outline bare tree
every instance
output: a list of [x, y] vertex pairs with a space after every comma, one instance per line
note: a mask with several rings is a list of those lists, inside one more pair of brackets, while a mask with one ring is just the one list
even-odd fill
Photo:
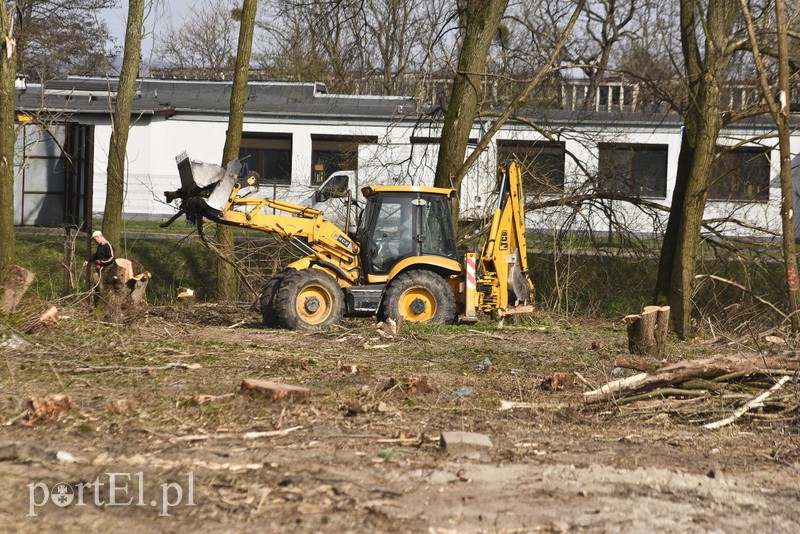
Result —
[[236, 52], [234, 38], [238, 22], [232, 15], [232, 11], [237, 5], [231, 1], [223, 6], [211, 0], [207, 0], [198, 8], [193, 9], [185, 22], [176, 28], [171, 22], [156, 48], [158, 54], [170, 67], [180, 69], [197, 69], [214, 71], [228, 70], [233, 67]]
[[590, 56], [584, 60], [588, 65], [584, 68], [589, 71], [589, 83], [583, 105], [584, 110], [591, 109], [595, 101], [596, 93], [602, 79], [606, 76], [615, 46], [627, 35], [626, 28], [634, 18], [636, 7], [636, 0], [600, 0], [596, 2], [588, 2], [585, 8], [586, 22], [585, 31], [587, 36], [595, 45]]
[[421, 13], [419, 4], [402, 0], [365, 0], [364, 4], [365, 14], [365, 26], [369, 34], [368, 47], [373, 40], [375, 44], [374, 48], [378, 55], [375, 68], [382, 76], [383, 94], [397, 94], [397, 79], [403, 75], [412, 65], [418, 33], [421, 29], [421, 21], [417, 18]]
[[637, 105], [640, 110], [649, 111], [680, 112], [687, 107], [687, 91], [681, 81], [682, 76], [678, 70], [681, 65], [677, 8], [668, 2], [645, 1], [638, 7], [636, 17], [639, 34], [621, 44], [618, 71], [628, 80], [637, 83]]
[[[508, 119], [512, 117], [552, 70], [553, 65], [563, 48], [576, 23], [579, 14], [583, 7], [584, 0], [579, 0], [573, 12], [544, 63], [503, 111], [496, 115], [492, 125], [482, 137], [468, 157], [464, 160], [469, 133], [473, 124], [477, 107], [473, 108], [468, 90], [466, 103], [459, 98], [455, 88], [459, 78], [458, 72], [450, 106], [462, 107], [462, 115], [448, 113], [445, 119], [445, 125], [443, 130], [435, 182], [440, 187], [452, 187], [459, 190], [463, 178], [493, 137]], [[449, 162], [443, 163], [441, 155], [447, 145]], [[453, 120], [455, 124], [451, 125], [450, 132], [458, 132], [458, 136], [452, 134], [448, 137], [448, 120]], [[458, 204], [454, 203], [454, 220], [458, 220]], [[478, 81], [476, 85], [469, 85], [474, 92], [480, 85]], [[471, 109], [471, 115], [467, 114]], [[467, 123], [465, 127], [462, 123]]]
[[737, 0], [709, 0], [705, 2], [694, 0], [680, 0], [680, 15], [682, 47], [689, 98], [688, 107], [684, 116], [685, 123], [669, 220], [662, 245], [656, 289], [656, 301], [670, 303], [676, 333], [682, 338], [690, 333], [691, 300], [702, 219], [707, 197], [710, 177], [721, 123], [720, 100], [726, 73], [735, 49], [732, 37], [735, 22], [740, 13]]
[[[443, 126], [434, 184], [439, 187], [459, 187], [456, 176], [463, 163], [470, 133], [476, 116], [481, 95], [481, 77], [487, 64], [487, 54], [492, 41], [495, 37], [507, 5], [507, 0], [466, 0], [462, 5], [461, 17], [464, 31], [449, 104]], [[457, 210], [457, 202], [453, 208]]]
[[15, 112], [16, 100], [15, 91], [17, 54], [15, 29], [16, 15], [13, 4], [9, 9], [9, 3], [0, 0], [0, 244], [0, 280], [4, 279], [9, 268], [15, 261], [16, 254], [14, 224], [14, 149], [16, 136], [15, 127]]
[[16, 3], [20, 8], [21, 20], [18, 43], [19, 71], [32, 78], [44, 81], [70, 73], [100, 75], [105, 74], [107, 61], [106, 46], [109, 39], [109, 31], [106, 23], [98, 17], [98, 10], [113, 7], [117, 0], [25, 0]]
[[[233, 84], [231, 94], [228, 126], [222, 161], [223, 166], [238, 158], [241, 143], [243, 124], [244, 109], [247, 97], [247, 85], [257, 7], [257, 0], [244, 0], [240, 14], [241, 18]], [[232, 300], [236, 298], [237, 290], [236, 278], [233, 260], [234, 241], [232, 228], [228, 226], [218, 225], [216, 235], [218, 241], [224, 257], [218, 258], [217, 264], [218, 286], [218, 297], [224, 300]]]
[[103, 231], [107, 239], [114, 243], [120, 242], [124, 196], [126, 153], [133, 101], [141, 58], [142, 30], [145, 0], [129, 0], [128, 14], [123, 61], [117, 87], [116, 103], [112, 119], [112, 132], [110, 141], [107, 174], [107, 187], [103, 223]]
[[419, 76], [439, 70], [446, 65], [451, 54], [441, 46], [453, 0], [438, 0], [418, 3], [395, 0], [364, 0], [356, 2], [308, 2], [303, 0], [268, 2], [256, 24], [270, 36], [264, 49], [257, 55], [259, 66], [274, 78], [304, 81], [313, 80], [324, 81], [330, 90], [336, 92], [395, 94], [408, 94], [407, 76]]
[[800, 329], [800, 316], [798, 312], [798, 294], [800, 290], [798, 279], [793, 210], [793, 193], [790, 136], [791, 132], [790, 119], [790, 86], [788, 37], [788, 25], [784, 0], [775, 0], [775, 31], [777, 43], [778, 69], [777, 91], [773, 91], [768, 80], [768, 66], [761, 54], [751, 11], [745, 0], [739, 0], [746, 26], [761, 91], [778, 131], [778, 139], [780, 158], [781, 209], [783, 236], [783, 252], [786, 276], [788, 312], [792, 332], [797, 333]]
[[360, 44], [364, 36], [364, 22], [359, 3], [349, 2], [324, 2], [300, 0], [274, 2], [258, 25], [271, 36], [272, 46], [261, 55], [261, 64], [279, 78], [303, 81], [314, 80], [326, 82], [330, 90], [338, 92], [354, 92], [357, 86], [354, 82], [368, 69], [364, 53], [365, 47]]

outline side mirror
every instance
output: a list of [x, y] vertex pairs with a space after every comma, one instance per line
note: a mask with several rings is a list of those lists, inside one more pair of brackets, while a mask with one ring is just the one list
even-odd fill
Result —
[[327, 198], [323, 191], [317, 191], [315, 192], [314, 197], [314, 201], [318, 203], [323, 202], [328, 199]]

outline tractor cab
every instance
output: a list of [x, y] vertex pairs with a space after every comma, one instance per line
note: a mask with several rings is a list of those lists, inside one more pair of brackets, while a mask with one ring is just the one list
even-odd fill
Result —
[[451, 214], [451, 202], [456, 192], [450, 189], [415, 186], [368, 186], [362, 190], [366, 203], [358, 229], [364, 272], [372, 278], [387, 276], [398, 263], [407, 259], [422, 256], [437, 256], [457, 261], [456, 240]]

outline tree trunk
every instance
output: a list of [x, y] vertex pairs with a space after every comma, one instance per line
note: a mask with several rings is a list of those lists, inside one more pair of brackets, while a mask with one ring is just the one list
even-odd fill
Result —
[[[706, 20], [700, 23], [695, 0], [681, 0], [680, 7], [682, 48], [689, 87], [689, 106], [685, 114], [684, 130], [675, 188], [673, 192], [670, 215], [662, 247], [654, 302], [661, 304], [668, 298], [671, 307], [675, 330], [679, 337], [684, 338], [690, 333], [691, 303], [701, 225], [720, 126], [719, 111], [721, 88], [734, 49], [730, 42], [734, 22], [739, 13], [735, 0], [709, 0]], [[697, 40], [701, 26], [706, 41], [701, 45]]]
[[[775, 118], [778, 129], [779, 141], [781, 189], [782, 196], [781, 207], [783, 234], [783, 251], [786, 273], [788, 310], [792, 332], [797, 334], [800, 329], [800, 316], [798, 312], [798, 282], [797, 261], [793, 214], [793, 190], [790, 139], [791, 129], [789, 112], [791, 99], [790, 90], [789, 55], [787, 40], [788, 28], [784, 0], [776, 0], [776, 14], [778, 49], [778, 76], [780, 109]], [[768, 99], [771, 95], [764, 95]]]
[[797, 263], [793, 214], [793, 193], [790, 140], [791, 131], [790, 120], [790, 88], [789, 57], [787, 38], [788, 30], [784, 1], [779, 0], [775, 2], [776, 20], [776, 34], [778, 53], [778, 88], [776, 96], [770, 86], [767, 71], [768, 67], [761, 55], [751, 12], [745, 0], [739, 0], [746, 26], [760, 87], [764, 101], [767, 105], [777, 128], [780, 160], [781, 210], [783, 237], [783, 252], [786, 277], [788, 314], [792, 332], [797, 333], [800, 328], [800, 317], [798, 313], [798, 296]]
[[677, 248], [679, 224], [683, 217], [683, 200], [686, 196], [686, 188], [694, 159], [695, 143], [689, 136], [689, 130], [697, 131], [696, 129], [688, 127], [688, 118], [684, 126], [684, 134], [681, 142], [676, 177], [676, 182], [674, 187], [670, 212], [661, 248], [654, 300], [655, 305], [665, 305], [669, 303], [670, 293], [672, 282], [672, 269], [675, 259], [675, 252]]
[[[586, 96], [582, 108], [585, 112], [593, 109], [596, 99], [596, 94], [602, 79], [605, 75], [607, 70], [611, 52], [611, 48], [615, 41], [606, 44], [602, 52], [600, 60], [596, 66], [590, 77]], [[612, 95], [609, 93], [608, 98], [610, 102]]]
[[[481, 92], [481, 78], [486, 66], [488, 50], [497, 30], [509, 0], [466, 0], [465, 5], [465, 18], [466, 26], [449, 105], [443, 126], [434, 185], [438, 187], [453, 188], [460, 191], [460, 180], [457, 184], [455, 178], [463, 163], [470, 134], [477, 111]], [[453, 220], [458, 221], [459, 202], [453, 202]]]
[[[692, 167], [687, 179], [685, 196], [682, 201], [682, 218], [678, 221], [676, 246], [672, 268], [669, 303], [674, 313], [673, 320], [675, 331], [679, 337], [684, 338], [690, 334], [690, 325], [692, 306], [692, 295], [697, 258], [700, 247], [700, 232], [707, 195], [709, 180], [716, 149], [716, 141], [720, 126], [716, 113], [719, 105], [706, 108], [708, 113], [697, 137], [697, 145], [693, 151]], [[720, 91], [716, 90], [711, 98], [718, 104]]]
[[[229, 162], [238, 158], [242, 136], [244, 107], [246, 102], [248, 74], [254, 30], [254, 25], [257, 8], [257, 0], [244, 0], [241, 15], [241, 19], [236, 62], [231, 92], [230, 106], [228, 126], [222, 161], [223, 168]], [[233, 233], [232, 227], [222, 225], [218, 225], [216, 235], [223, 256], [217, 258], [218, 296], [221, 300], [235, 300], [237, 296], [237, 282], [235, 269], [233, 263], [235, 257]]]
[[14, 37], [13, 9], [9, 10], [7, 2], [3, 1], [0, 5], [0, 280], [5, 278], [6, 274], [15, 261], [14, 204], [13, 200], [14, 188], [14, 161], [16, 133], [15, 128], [15, 90], [17, 54]]
[[102, 229], [106, 238], [121, 250], [120, 243], [125, 181], [126, 148], [131, 119], [131, 112], [141, 57], [142, 26], [145, 0], [129, 0], [129, 6], [123, 60], [118, 83], [115, 109], [112, 118], [112, 132], [110, 141], [107, 174], [107, 187]]

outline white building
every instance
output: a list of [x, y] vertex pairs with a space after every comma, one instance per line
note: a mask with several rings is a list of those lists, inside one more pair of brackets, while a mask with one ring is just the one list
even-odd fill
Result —
[[[265, 193], [296, 202], [306, 197], [334, 170], [358, 170], [360, 183], [432, 183], [438, 149], [439, 126], [426, 118], [422, 104], [412, 98], [332, 95], [320, 83], [251, 83], [248, 88], [241, 155], [252, 169], [260, 172]], [[526, 164], [525, 186], [529, 201], [552, 200], [594, 189], [625, 193], [647, 202], [668, 206], [673, 192], [682, 135], [681, 119], [673, 114], [633, 112], [621, 101], [626, 92], [608, 90], [603, 103], [590, 112], [571, 111], [576, 91], [565, 91], [561, 108], [530, 117], [549, 137], [522, 121], [508, 122], [473, 166], [462, 188], [462, 212], [479, 216], [494, 189], [498, 162], [514, 157]], [[43, 86], [30, 85], [17, 91], [20, 119], [33, 119], [21, 125], [15, 158], [20, 173], [15, 184], [15, 221], [17, 225], [83, 225], [88, 205], [96, 217], [104, 210], [107, 161], [115, 80], [92, 78], [71, 78]], [[126, 218], [166, 220], [176, 209], [164, 201], [163, 192], [180, 187], [174, 157], [185, 150], [192, 159], [219, 163], [225, 141], [231, 82], [142, 80], [136, 95], [127, 149], [128, 167], [124, 212]], [[777, 143], [770, 122], [754, 122], [723, 132], [719, 144], [737, 147], [721, 155], [706, 210], [706, 219], [735, 218], [748, 226], [728, 226], [726, 231], [763, 236], [749, 226], [780, 231], [780, 192]], [[572, 221], [574, 230], [606, 231], [614, 218], [641, 233], [657, 233], [666, 222], [667, 212], [646, 212], [629, 203], [614, 199], [599, 207], [583, 203], [537, 210], [528, 214], [528, 227], [551, 229]], [[476, 141], [490, 124], [477, 120], [471, 138]], [[800, 151], [800, 137], [792, 137], [793, 152]]]

